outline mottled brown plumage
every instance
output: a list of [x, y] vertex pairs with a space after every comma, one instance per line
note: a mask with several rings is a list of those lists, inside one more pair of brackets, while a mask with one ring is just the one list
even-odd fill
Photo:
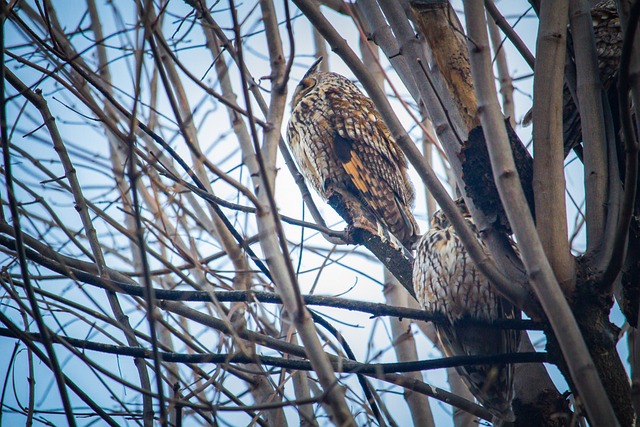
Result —
[[406, 246], [410, 246], [416, 241], [419, 230], [411, 211], [414, 198], [414, 189], [408, 177], [405, 157], [395, 142], [371, 100], [362, 93], [351, 81], [335, 73], [317, 71], [317, 60], [305, 75], [296, 89], [292, 101], [292, 111], [287, 133], [289, 145], [303, 175], [315, 190], [326, 200], [336, 191], [355, 197], [360, 202]]
[[[489, 282], [474, 264], [452, 226], [442, 211], [438, 211], [432, 217], [430, 230], [418, 241], [413, 276], [413, 284], [418, 301], [427, 312], [445, 316], [449, 322], [435, 324], [436, 330], [446, 356], [477, 355], [489, 355], [516, 352], [519, 344], [518, 335], [515, 331], [498, 329], [487, 324], [501, 318], [513, 318], [518, 315], [513, 306], [494, 292]], [[496, 418], [495, 422], [504, 421], [511, 422], [514, 418], [511, 403], [513, 396], [513, 365], [474, 365], [455, 367], [472, 393]], [[463, 201], [459, 200], [457, 204], [484, 247], [481, 239]]]
[[[615, 0], [606, 0], [596, 4], [591, 11], [592, 20], [595, 38], [599, 72], [603, 90], [608, 93], [616, 90], [615, 86], [620, 59], [623, 35], [621, 30], [621, 26]], [[565, 84], [563, 91], [563, 131], [565, 139], [565, 157], [574, 148], [582, 142], [582, 133], [581, 120], [577, 106], [567, 84]], [[532, 119], [532, 110], [529, 110], [523, 118], [523, 125], [528, 127]], [[567, 47], [569, 56], [573, 56], [573, 46], [570, 42]]]
[[607, 90], [614, 81], [618, 71], [622, 47], [623, 37], [620, 20], [614, 0], [607, 0], [597, 4], [593, 7], [591, 12], [596, 44], [596, 49], [598, 57], [598, 65], [601, 79], [604, 89]]
[[[615, 92], [623, 38], [620, 21], [614, 0], [606, 0], [597, 4], [592, 8], [591, 13], [596, 45], [596, 50], [601, 84], [605, 93]], [[567, 85], [565, 85], [563, 95], [563, 131], [565, 138], [565, 157], [574, 148], [582, 143], [582, 126], [578, 107]], [[573, 44], [568, 45], [569, 55], [573, 55]], [[610, 100], [614, 104], [618, 101]]]

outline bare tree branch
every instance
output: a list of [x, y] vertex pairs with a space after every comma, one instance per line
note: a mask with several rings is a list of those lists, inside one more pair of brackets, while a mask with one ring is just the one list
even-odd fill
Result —
[[506, 130], [500, 112], [492, 74], [487, 28], [482, 6], [472, 1], [464, 1], [472, 71], [476, 85], [480, 117], [486, 137], [497, 186], [502, 200], [511, 202], [505, 207], [518, 241], [529, 243], [519, 247], [529, 276], [530, 281], [555, 333], [577, 389], [583, 398], [582, 402], [592, 422], [605, 425], [617, 425], [617, 420], [603, 387], [579, 328], [563, 295], [544, 253], [533, 223], [524, 195], [518, 181], [518, 174], [508, 146]]

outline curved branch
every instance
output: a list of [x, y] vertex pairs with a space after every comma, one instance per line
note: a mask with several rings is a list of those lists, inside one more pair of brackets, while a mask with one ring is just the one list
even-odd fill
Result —
[[629, 24], [625, 31], [620, 65], [618, 89], [619, 93], [619, 108], [624, 139], [626, 156], [624, 190], [617, 228], [614, 237], [614, 242], [610, 259], [600, 281], [606, 288], [610, 288], [619, 273], [624, 261], [624, 255], [631, 220], [635, 203], [638, 174], [638, 157], [639, 147], [633, 133], [630, 109], [630, 97], [631, 83], [629, 77], [631, 61], [633, 50], [633, 45], [640, 15], [640, 1], [636, 0], [629, 15]]

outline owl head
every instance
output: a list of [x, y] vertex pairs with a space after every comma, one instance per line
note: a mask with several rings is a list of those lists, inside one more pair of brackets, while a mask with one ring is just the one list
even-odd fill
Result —
[[[445, 214], [443, 210], [437, 210], [434, 214], [430, 222], [431, 228], [438, 229], [442, 229], [452, 226]], [[473, 224], [471, 215], [467, 207], [463, 198], [458, 198], [460, 199], [455, 200], [456, 207], [459, 209], [463, 217]]]
[[299, 101], [312, 90], [317, 86], [318, 82], [318, 66], [322, 61], [324, 57], [319, 57], [311, 66], [305, 74], [298, 85], [295, 90], [292, 98], [291, 105], [292, 109], [295, 108]]

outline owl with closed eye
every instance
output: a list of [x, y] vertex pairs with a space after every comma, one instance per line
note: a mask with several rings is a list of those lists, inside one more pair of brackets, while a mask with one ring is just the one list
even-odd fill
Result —
[[[517, 352], [519, 344], [519, 331], [499, 329], [492, 325], [495, 320], [519, 318], [520, 314], [510, 303], [495, 292], [489, 282], [472, 260], [445, 214], [440, 210], [433, 215], [430, 229], [418, 240], [413, 274], [413, 284], [417, 300], [426, 311], [443, 317], [447, 320], [434, 325], [446, 356], [486, 356]], [[510, 364], [468, 365], [455, 367], [460, 376], [476, 399], [492, 413], [495, 425], [515, 421], [512, 408], [514, 367]], [[464, 202], [461, 198], [455, 203], [482, 246], [486, 249]]]
[[291, 104], [292, 110], [287, 132], [288, 143], [294, 158], [306, 180], [317, 193], [326, 200], [336, 191], [352, 196], [408, 248], [418, 239], [419, 230], [411, 209], [415, 198], [415, 191], [408, 177], [406, 158], [396, 143], [372, 101], [367, 97], [348, 79], [336, 73], [318, 71], [319, 59], [308, 70], [295, 90]]

